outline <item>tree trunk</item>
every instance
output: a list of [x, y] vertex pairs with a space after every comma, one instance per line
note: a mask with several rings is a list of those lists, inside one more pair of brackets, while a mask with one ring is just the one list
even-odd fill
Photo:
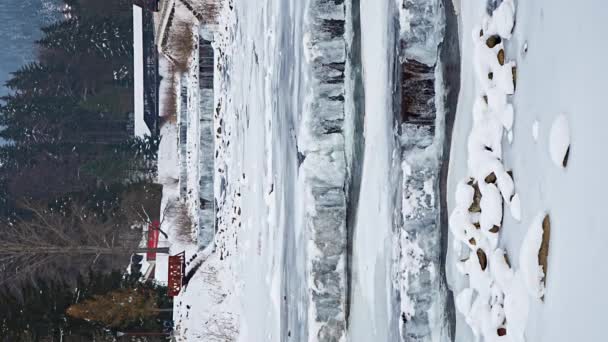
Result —
[[145, 253], [154, 253], [169, 254], [169, 247], [151, 248], [115, 248], [109, 247], [107, 248], [91, 246], [77, 247], [59, 247], [53, 246], [49, 247], [43, 246], [38, 247], [18, 246], [3, 247], [5, 248], [0, 247], [0, 254], [28, 255], [37, 254], [52, 254], [75, 255], [113, 255], [122, 254]]
[[140, 248], [135, 250], [134, 253], [146, 253], [150, 252], [152, 253], [169, 254], [169, 247], [161, 247], [159, 248]]
[[126, 336], [169, 336], [170, 334], [171, 333], [157, 332], [117, 332], [117, 336], [119, 337]]

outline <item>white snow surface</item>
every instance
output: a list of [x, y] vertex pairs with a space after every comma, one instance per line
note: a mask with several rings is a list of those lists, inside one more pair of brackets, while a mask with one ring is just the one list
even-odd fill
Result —
[[[505, 215], [498, 248], [508, 252], [511, 264], [520, 267], [522, 243], [536, 215], [546, 211], [550, 212], [552, 229], [546, 283], [543, 302], [529, 295], [521, 272], [495, 272], [504, 275], [504, 281], [511, 279], [508, 292], [521, 294], [505, 297], [504, 310], [506, 316], [522, 316], [519, 320], [509, 321], [509, 334], [532, 342], [604, 341], [605, 337], [603, 312], [608, 303], [608, 296], [602, 288], [608, 277], [608, 270], [592, 260], [603, 260], [608, 234], [602, 226], [606, 219], [604, 199], [608, 184], [599, 182], [608, 166], [606, 160], [597, 156], [604, 154], [603, 135], [608, 119], [603, 112], [603, 80], [608, 77], [602, 56], [607, 53], [606, 45], [598, 44], [608, 27], [605, 17], [606, 3], [598, 0], [585, 0], [575, 3], [565, 0], [541, 0], [517, 3], [516, 23], [510, 40], [505, 43], [507, 58], [515, 58], [517, 65], [517, 89], [512, 101], [516, 118], [513, 124], [513, 145], [503, 145], [503, 163], [514, 172], [515, 184], [521, 203], [521, 223], [509, 215]], [[457, 205], [455, 191], [458, 183], [469, 174], [466, 163], [468, 152], [460, 147], [466, 145], [472, 122], [470, 112], [479, 94], [473, 71], [473, 45], [470, 33], [485, 15], [486, 1], [461, 1], [460, 11], [462, 67], [461, 91], [453, 136], [448, 187], [448, 206], [451, 213]], [[570, 156], [567, 169], [556, 168], [548, 152], [550, 127], [557, 113], [568, 113], [571, 144], [577, 148]], [[458, 314], [455, 342], [475, 341], [464, 315]], [[469, 286], [448, 264], [448, 280], [456, 295]], [[450, 241], [448, 260], [458, 259], [458, 245]], [[566, 24], [565, 18], [576, 18], [586, 25]], [[538, 126], [538, 141], [529, 131]], [[462, 307], [466, 307], [466, 296], [460, 300]], [[521, 46], [529, 47], [524, 53]]]

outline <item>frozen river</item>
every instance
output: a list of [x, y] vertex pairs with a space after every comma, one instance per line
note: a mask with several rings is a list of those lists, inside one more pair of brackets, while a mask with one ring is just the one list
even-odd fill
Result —
[[[238, 113], [232, 173], [243, 171], [245, 179], [242, 200], [244, 229], [239, 234], [239, 284], [241, 336], [242, 341], [338, 341], [344, 338], [350, 341], [399, 341], [401, 319], [398, 295], [394, 286], [394, 215], [400, 211], [394, 199], [401, 196], [400, 164], [395, 125], [395, 85], [398, 66], [399, 12], [395, 2], [366, 0], [347, 2], [267, 0], [260, 2], [237, 0], [235, 4], [236, 30], [233, 38], [235, 49], [227, 71], [228, 111]], [[458, 72], [449, 70], [458, 54], [456, 49], [447, 52], [446, 74]], [[434, 53], [438, 46], [427, 44]], [[442, 248], [438, 240], [432, 248]], [[432, 255], [443, 254], [437, 249]]]
[[[241, 249], [241, 318], [245, 339], [249, 341], [317, 340], [310, 328], [313, 302], [309, 301], [310, 288], [307, 283], [311, 273], [307, 244], [311, 233], [307, 227], [305, 213], [307, 209], [306, 182], [298, 169], [303, 157], [298, 150], [306, 93], [303, 87], [309, 81], [305, 75], [304, 19], [307, 2], [270, 0], [254, 3], [242, 0], [235, 2], [237, 26], [235, 45], [241, 47], [232, 58], [228, 91], [233, 102], [229, 106], [247, 119], [240, 120], [237, 139], [243, 139], [238, 144], [240, 165], [249, 180], [243, 194], [243, 217], [247, 217], [240, 238], [248, 243]], [[362, 199], [357, 208], [348, 209], [356, 222], [352, 224], [353, 243], [352, 250], [352, 280], [349, 302], [335, 307], [341, 311], [350, 306], [349, 339], [353, 341], [392, 340], [397, 329], [393, 322], [390, 274], [390, 243], [392, 204], [389, 179], [391, 153], [392, 110], [390, 104], [389, 78], [392, 47], [391, 30], [387, 20], [389, 1], [385, 0], [381, 6], [369, 1], [362, 1], [362, 10], [371, 11], [364, 21], [363, 50], [365, 96], [371, 99], [366, 107], [365, 138], [374, 142], [366, 147], [360, 195]], [[320, 310], [334, 310], [323, 305]], [[346, 312], [342, 311], [342, 319], [346, 320]], [[377, 70], [378, 61], [384, 68]]]

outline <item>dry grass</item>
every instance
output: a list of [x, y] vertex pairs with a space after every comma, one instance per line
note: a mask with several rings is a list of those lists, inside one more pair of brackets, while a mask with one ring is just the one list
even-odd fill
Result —
[[220, 11], [221, 5], [219, 0], [179, 0], [188, 10], [201, 24], [208, 25], [213, 25], [218, 24], [218, 19]]
[[171, 27], [167, 44], [167, 48], [166, 52], [170, 59], [177, 73], [182, 74], [188, 71], [192, 55], [195, 48], [195, 43], [192, 23], [181, 20], [175, 20], [175, 23]]
[[168, 76], [166, 76], [166, 81], [168, 83], [163, 92], [161, 96], [163, 102], [162, 106], [163, 110], [163, 113], [161, 113], [161, 127], [165, 122], [169, 122], [176, 123], [177, 119], [177, 108], [178, 104], [177, 85], [177, 76], [172, 66], [169, 71]]
[[166, 209], [166, 214], [172, 218], [171, 236], [172, 234], [180, 242], [185, 244], [189, 244], [193, 243], [193, 222], [188, 212], [187, 206], [183, 202], [179, 201], [175, 201], [168, 205]]
[[212, 317], [204, 323], [204, 334], [207, 341], [214, 342], [230, 342], [236, 340], [239, 332], [236, 322], [236, 317], [232, 313], [226, 312], [220, 312], [212, 315]]
[[217, 24], [219, 15], [220, 8], [220, 4], [218, 0], [203, 0], [198, 12], [202, 14], [202, 18], [199, 18], [202, 24]]

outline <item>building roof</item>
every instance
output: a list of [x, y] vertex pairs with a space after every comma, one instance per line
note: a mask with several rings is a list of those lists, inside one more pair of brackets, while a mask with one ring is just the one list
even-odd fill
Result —
[[133, 0], [133, 4], [143, 9], [151, 11], [156, 12], [159, 10], [159, 0]]
[[154, 30], [151, 13], [143, 10], [140, 6], [134, 5], [133, 10], [134, 54], [134, 102], [135, 106], [134, 115], [134, 135], [141, 137], [148, 135], [158, 135], [158, 58], [154, 40]]

